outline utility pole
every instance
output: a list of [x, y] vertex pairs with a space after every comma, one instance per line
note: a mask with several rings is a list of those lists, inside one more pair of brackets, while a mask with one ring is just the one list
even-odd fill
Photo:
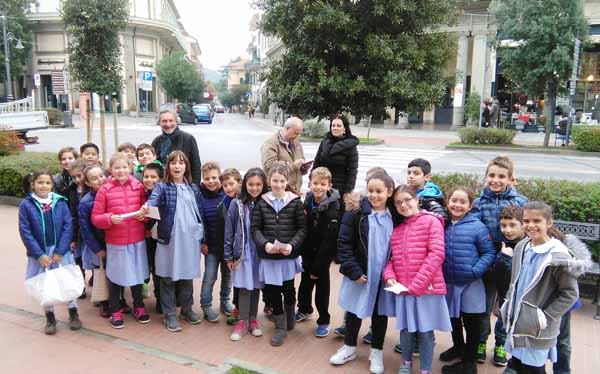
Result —
[[5, 11], [2, 11], [3, 29], [4, 56], [5, 64], [5, 92], [7, 101], [11, 101], [14, 99], [12, 93], [12, 85], [10, 75], [10, 70], [9, 47], [9, 39], [7, 33], [7, 17]]

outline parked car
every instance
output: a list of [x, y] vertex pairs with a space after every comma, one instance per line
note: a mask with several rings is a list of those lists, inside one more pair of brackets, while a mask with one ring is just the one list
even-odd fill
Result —
[[210, 104], [197, 104], [193, 106], [193, 109], [197, 108], [204, 107], [208, 109], [211, 115], [211, 118], [214, 117], [214, 113], [215, 113], [213, 106]]
[[168, 103], [160, 106], [160, 111], [167, 110], [174, 110], [177, 114], [178, 117], [177, 120], [178, 123], [190, 123], [196, 125], [198, 121], [195, 113], [190, 105], [183, 103]]
[[216, 105], [215, 108], [215, 112], [218, 113], [225, 113], [225, 107], [221, 105]]
[[213, 117], [213, 113], [209, 105], [197, 105], [193, 107], [193, 110], [196, 116], [197, 121], [202, 122], [207, 122], [208, 124], [212, 124]]

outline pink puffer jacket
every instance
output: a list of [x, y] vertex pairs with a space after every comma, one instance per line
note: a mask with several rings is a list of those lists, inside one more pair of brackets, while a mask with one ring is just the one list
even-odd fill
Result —
[[134, 217], [125, 219], [123, 223], [117, 225], [113, 225], [111, 219], [111, 215], [130, 213], [139, 210], [141, 206], [145, 203], [146, 197], [142, 183], [130, 175], [128, 179], [123, 185], [111, 177], [107, 180], [106, 184], [102, 186], [96, 195], [91, 217], [92, 222], [97, 228], [105, 230], [105, 238], [107, 244], [124, 245], [136, 243], [145, 239], [144, 232], [144, 223], [139, 221]]
[[394, 279], [409, 288], [409, 294], [417, 296], [426, 295], [445, 295], [447, 291], [442, 269], [445, 253], [443, 217], [423, 210], [414, 216], [405, 219], [403, 223], [395, 227], [390, 240], [391, 252], [391, 257], [384, 270], [383, 277], [386, 284], [389, 279]]

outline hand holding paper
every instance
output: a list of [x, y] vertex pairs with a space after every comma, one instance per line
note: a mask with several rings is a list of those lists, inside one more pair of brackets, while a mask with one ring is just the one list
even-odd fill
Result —
[[399, 295], [403, 292], [408, 292], [408, 288], [398, 282], [397, 282], [391, 286], [384, 288], [384, 290], [391, 292], [395, 294]]

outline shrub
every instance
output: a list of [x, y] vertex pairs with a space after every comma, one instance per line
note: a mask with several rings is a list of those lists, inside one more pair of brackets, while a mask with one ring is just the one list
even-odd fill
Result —
[[41, 170], [47, 170], [53, 174], [60, 173], [60, 165], [57, 160], [55, 153], [26, 152], [22, 152], [15, 155], [0, 157], [0, 195], [4, 195], [22, 197], [25, 195], [23, 189], [23, 177], [30, 172]]
[[63, 112], [55, 108], [46, 108], [42, 109], [47, 112], [49, 124], [52, 126], [57, 126], [61, 125], [63, 120], [64, 116]]
[[481, 103], [481, 96], [476, 92], [471, 92], [466, 99], [465, 104], [464, 114], [465, 124], [472, 126], [477, 126], [480, 117]]
[[516, 135], [516, 131], [496, 128], [485, 128], [467, 127], [459, 130], [459, 134], [462, 144], [489, 144], [504, 145], [511, 144]]
[[328, 130], [324, 122], [317, 119], [311, 119], [304, 122], [304, 131], [303, 135], [310, 138], [317, 138], [319, 139], [324, 137]]
[[573, 127], [572, 132], [572, 137], [575, 144], [577, 150], [588, 152], [600, 152], [600, 126], [594, 126], [578, 125]]
[[0, 156], [5, 156], [17, 153], [17, 152], [23, 148], [23, 145], [21, 139], [20, 140], [16, 131], [8, 130], [2, 130], [0, 127]]

